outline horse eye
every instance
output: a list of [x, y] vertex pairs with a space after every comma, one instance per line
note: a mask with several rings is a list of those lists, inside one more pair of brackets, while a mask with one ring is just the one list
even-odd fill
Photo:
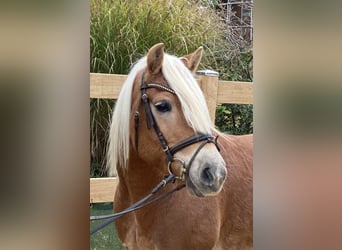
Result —
[[171, 111], [172, 107], [171, 109], [171, 104], [167, 101], [164, 100], [164, 101], [157, 102], [155, 105], [155, 106], [157, 110], [157, 111], [161, 112], [165, 113], [163, 112], [167, 112]]

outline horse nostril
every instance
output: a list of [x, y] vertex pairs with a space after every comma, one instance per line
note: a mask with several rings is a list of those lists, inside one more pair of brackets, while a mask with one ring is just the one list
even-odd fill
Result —
[[201, 174], [201, 178], [204, 183], [205, 184], [209, 186], [212, 186], [214, 182], [215, 177], [214, 176], [210, 168], [209, 167], [205, 167], [207, 168], [204, 168]]

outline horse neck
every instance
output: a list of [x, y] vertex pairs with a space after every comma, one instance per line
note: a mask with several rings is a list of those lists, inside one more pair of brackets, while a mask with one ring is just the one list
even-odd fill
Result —
[[130, 195], [133, 200], [139, 199], [146, 195], [150, 193], [153, 188], [160, 182], [167, 173], [162, 171], [166, 167], [162, 164], [164, 161], [157, 160], [153, 162], [148, 163], [142, 160], [133, 148], [130, 148], [130, 154], [127, 169], [118, 173], [120, 181], [124, 181]]

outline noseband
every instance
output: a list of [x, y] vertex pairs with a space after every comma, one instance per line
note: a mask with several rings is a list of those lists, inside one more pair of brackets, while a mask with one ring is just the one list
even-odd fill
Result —
[[[152, 126], [160, 142], [163, 150], [165, 152], [167, 161], [168, 167], [169, 172], [172, 173], [171, 166], [173, 162], [177, 161], [181, 164], [180, 175], [176, 175], [176, 178], [184, 180], [185, 178], [185, 174], [190, 168], [193, 161], [203, 147], [208, 143], [214, 143], [218, 150], [220, 150], [217, 143], [217, 138], [209, 134], [197, 133], [181, 141], [175, 145], [171, 147], [169, 147], [167, 142], [156, 121], [150, 107], [148, 94], [147, 93], [147, 89], [152, 88], [156, 88], [163, 91], [166, 91], [176, 96], [176, 92], [172, 89], [159, 83], [151, 83], [147, 84], [144, 79], [145, 72], [143, 73], [140, 86], [141, 94], [141, 101], [136, 111], [134, 116], [135, 124], [135, 148], [138, 153], [138, 142], [139, 134], [138, 136], [139, 126], [139, 112], [141, 104], [143, 104], [145, 109], [147, 125], [149, 130]], [[198, 142], [202, 142], [195, 152], [191, 158], [187, 167], [185, 166], [185, 162], [182, 160], [174, 157], [175, 153], [189, 146]]]

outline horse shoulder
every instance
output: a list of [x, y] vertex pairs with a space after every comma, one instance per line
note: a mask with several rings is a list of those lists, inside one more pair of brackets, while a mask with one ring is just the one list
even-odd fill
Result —
[[221, 153], [226, 162], [228, 171], [227, 179], [224, 185], [223, 189], [219, 195], [222, 209], [226, 209], [226, 212], [222, 212], [223, 216], [222, 220], [223, 222], [221, 232], [221, 241], [217, 245], [230, 246], [230, 249], [251, 249], [253, 242], [253, 190], [253, 181], [252, 177], [253, 171], [253, 136], [251, 135], [238, 136], [228, 135], [224, 135], [224, 138], [221, 142]]
[[[136, 225], [135, 221], [134, 214], [130, 213], [115, 221], [115, 225], [117, 234], [123, 245], [127, 249], [137, 249], [136, 230]], [[129, 194], [128, 190], [123, 178], [121, 178], [117, 186], [114, 198], [114, 212], [118, 212], [122, 211], [130, 205], [129, 200], [130, 202]]]

